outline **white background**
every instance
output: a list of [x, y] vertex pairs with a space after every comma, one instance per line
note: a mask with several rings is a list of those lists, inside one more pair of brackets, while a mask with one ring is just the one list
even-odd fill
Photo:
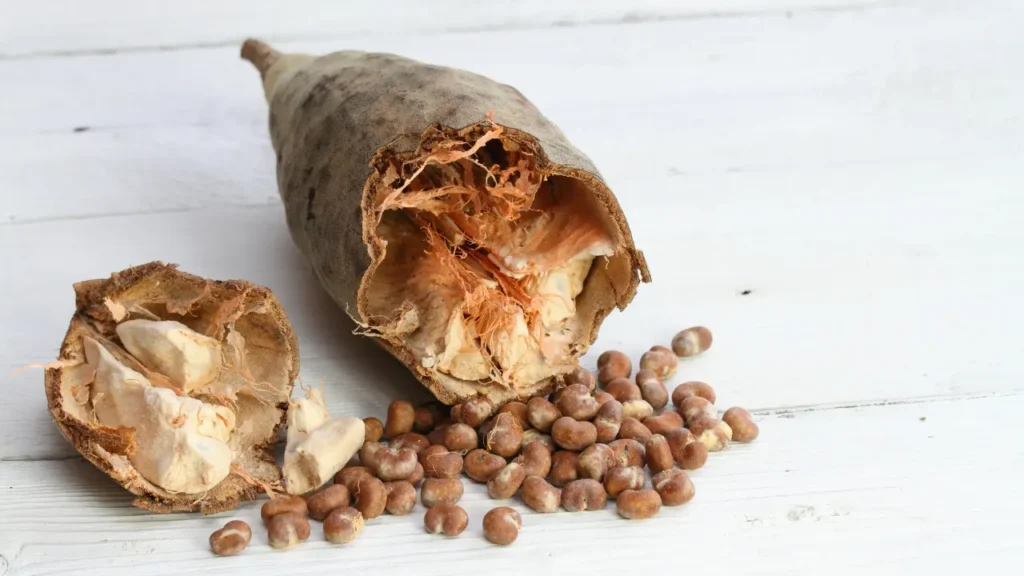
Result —
[[[73, 574], [427, 574], [598, 573], [662, 570], [747, 574], [982, 573], [1024, 564], [1021, 437], [1024, 403], [1024, 34], [1024, 5], [1013, 0], [785, 0], [393, 2], [379, 6], [325, 1], [130, 2], [126, 0], [24, 2], [0, 0], [0, 466], [0, 575]], [[264, 37], [283, 50], [322, 52], [347, 48], [392, 52], [485, 74], [519, 88], [594, 160], [618, 196], [655, 276], [626, 311], [609, 317], [586, 365], [603, 349], [620, 348], [634, 357], [688, 325], [705, 324], [716, 333], [711, 352], [684, 365], [673, 382], [700, 378], [717, 387], [721, 406], [742, 405], [754, 411], [763, 433], [757, 442], [717, 454], [694, 476], [697, 498], [645, 522], [622, 521], [612, 511], [541, 516], [525, 510], [520, 539], [504, 550], [482, 540], [479, 519], [492, 504], [479, 486], [466, 486], [471, 527], [457, 540], [426, 536], [421, 514], [375, 519], [355, 544], [332, 548], [318, 536], [287, 554], [270, 550], [260, 529], [256, 502], [217, 517], [148, 514], [130, 507], [130, 496], [80, 459], [49, 419], [39, 370], [8, 374], [27, 363], [53, 360], [73, 310], [71, 283], [156, 259], [214, 278], [242, 278], [274, 288], [300, 336], [303, 380], [324, 383], [334, 413], [381, 416], [391, 398], [424, 399], [419, 386], [371, 342], [351, 336], [352, 325], [321, 291], [287, 234], [277, 195], [262, 92], [256, 72], [236, 54], [247, 35]], [[205, 542], [210, 532], [236, 516], [257, 527], [252, 546], [236, 559], [213, 559]]]

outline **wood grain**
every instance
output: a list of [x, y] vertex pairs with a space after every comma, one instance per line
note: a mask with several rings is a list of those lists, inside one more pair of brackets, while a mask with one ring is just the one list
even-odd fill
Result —
[[[340, 548], [325, 543], [317, 523], [308, 542], [289, 552], [271, 551], [260, 523], [257, 503], [212, 518], [195, 515], [156, 516], [129, 508], [129, 496], [81, 461], [0, 463], [0, 552], [18, 576], [64, 573], [117, 575], [202, 573], [313, 574], [343, 567], [352, 573], [447, 575], [454, 573], [522, 574], [544, 570], [550, 573], [587, 574], [633, 569], [650, 553], [672, 553], [686, 565], [718, 566], [737, 574], [820, 574], [823, 561], [834, 574], [899, 574], [909, 569], [942, 573], [995, 570], [999, 562], [1021, 558], [1024, 502], [1012, 497], [1024, 468], [1021, 454], [992, 441], [991, 422], [1011, 422], [1024, 407], [1021, 395], [976, 400], [808, 412], [785, 417], [760, 417], [760, 440], [712, 455], [706, 467], [692, 474], [698, 492], [695, 500], [681, 508], [666, 509], [649, 521], [624, 521], [609, 506], [604, 512], [541, 514], [530, 512], [516, 499], [508, 501], [524, 515], [519, 541], [507, 549], [495, 548], [482, 539], [480, 520], [497, 503], [488, 499], [482, 486], [468, 482], [462, 504], [470, 514], [470, 527], [456, 540], [424, 534], [420, 504], [410, 516], [373, 519], [357, 542]], [[209, 533], [233, 517], [247, 520], [254, 529], [253, 543], [240, 557], [214, 560], [205, 544]]]
[[95, 0], [86, 12], [73, 0], [56, 0], [43, 5], [0, 4], [0, 57], [15, 58], [127, 51], [161, 51], [237, 44], [247, 36], [260, 35], [276, 40], [303, 38], [343, 38], [351, 41], [378, 35], [425, 36], [449, 35], [482, 30], [557, 28], [591, 25], [611, 25], [626, 22], [773, 14], [872, 7], [887, 0], [632, 0], [627, 3], [610, 0], [495, 0], [485, 3], [457, 0], [438, 0], [428, 3], [406, 0], [392, 3], [387, 11], [372, 3], [345, 2], [342, 6], [329, 0], [297, 0], [284, 4], [270, 0], [222, 0], [215, 3], [191, 0], [172, 3], [148, 1]]

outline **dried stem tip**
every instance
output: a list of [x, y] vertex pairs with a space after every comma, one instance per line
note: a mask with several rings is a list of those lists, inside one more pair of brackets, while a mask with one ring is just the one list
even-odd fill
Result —
[[247, 39], [242, 46], [240, 56], [254, 65], [263, 77], [267, 71], [280, 57], [280, 53], [269, 45], [260, 40], [254, 39]]

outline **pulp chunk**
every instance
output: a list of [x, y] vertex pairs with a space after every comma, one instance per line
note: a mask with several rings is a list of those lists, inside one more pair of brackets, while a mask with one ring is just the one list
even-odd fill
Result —
[[129, 460], [143, 478], [168, 491], [186, 493], [204, 493], [229, 475], [233, 454], [227, 443], [235, 424], [235, 415], [230, 409], [205, 403], [190, 397], [177, 395], [170, 389], [153, 387], [146, 377], [122, 364], [104, 347], [93, 339], [86, 337], [84, 343], [87, 363], [97, 371], [90, 393], [90, 399], [95, 416], [101, 425], [113, 428], [133, 428], [136, 447]]
[[154, 321], [142, 319], [124, 321], [116, 327], [116, 331], [125, 348], [145, 366], [168, 377], [173, 383], [187, 392], [208, 384], [216, 379], [221, 367], [221, 345], [217, 340], [198, 333], [178, 321]]
[[365, 424], [360, 418], [331, 418], [327, 412], [322, 392], [310, 388], [305, 398], [293, 401], [289, 408], [287, 440], [283, 470], [286, 489], [290, 494], [304, 494], [322, 486], [349, 461], [362, 445], [365, 439]]

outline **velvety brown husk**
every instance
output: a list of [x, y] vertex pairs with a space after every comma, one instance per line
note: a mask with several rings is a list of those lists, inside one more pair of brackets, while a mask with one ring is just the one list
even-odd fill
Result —
[[375, 229], [381, 217], [379, 192], [388, 189], [381, 173], [388, 162], [420, 159], [446, 141], [472, 142], [486, 131], [500, 126], [502, 143], [531, 152], [543, 177], [562, 176], [580, 181], [609, 215], [617, 240], [616, 253], [594, 266], [578, 299], [573, 356], [577, 359], [596, 338], [601, 322], [614, 307], [623, 308], [633, 299], [640, 281], [651, 281], [643, 255], [634, 245], [626, 219], [616, 199], [592, 163], [516, 89], [470, 72], [425, 64], [393, 55], [345, 51], [318, 57], [278, 53], [262, 42], [249, 40], [241, 53], [261, 71], [270, 108], [270, 130], [277, 159], [278, 182], [291, 235], [336, 303], [414, 373], [441, 401], [451, 404], [480, 394], [497, 403], [547, 392], [558, 378], [550, 378], [528, 388], [510, 389], [485, 382], [461, 380], [420, 366], [410, 349], [403, 344], [400, 321], [380, 322], [368, 313], [369, 279], [385, 257], [385, 246]]
[[[76, 310], [62, 344], [58, 360], [46, 370], [45, 385], [49, 410], [60, 431], [86, 459], [136, 496], [134, 506], [155, 512], [199, 511], [210, 514], [234, 508], [239, 502], [255, 498], [261, 492], [259, 484], [277, 485], [282, 477], [271, 450], [285, 416], [287, 404], [300, 365], [296, 338], [282, 308], [269, 289], [241, 281], [213, 281], [178, 271], [175, 266], [155, 262], [114, 273], [110, 278], [76, 283]], [[246, 339], [245, 357], [249, 374], [270, 385], [236, 403], [239, 426], [250, 416], [269, 424], [259, 438], [236, 456], [236, 470], [213, 488], [201, 494], [171, 494], [141, 477], [127, 460], [136, 448], [132, 429], [104, 427], [77, 417], [64, 407], [69, 400], [61, 389], [80, 376], [84, 365], [83, 336], [89, 336], [111, 347], [117, 344], [116, 323], [133, 318], [174, 319], [206, 335], [222, 340], [229, 324]], [[134, 360], [125, 353], [118, 360], [130, 363]], [[141, 369], [137, 362], [131, 368]]]

